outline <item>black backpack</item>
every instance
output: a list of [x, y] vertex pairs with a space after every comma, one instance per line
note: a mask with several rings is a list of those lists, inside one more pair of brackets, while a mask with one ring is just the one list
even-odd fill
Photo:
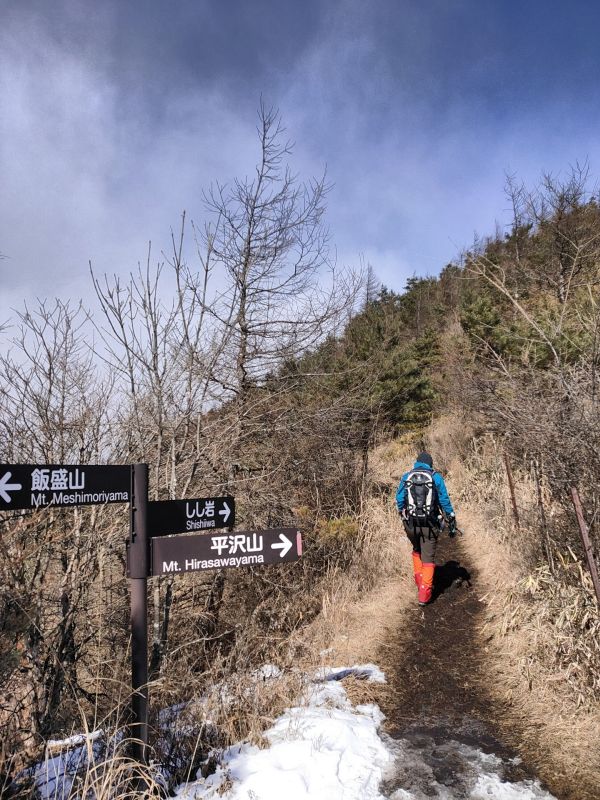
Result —
[[406, 516], [417, 525], [423, 526], [438, 523], [439, 503], [437, 489], [433, 477], [434, 472], [421, 468], [410, 470], [406, 478]]

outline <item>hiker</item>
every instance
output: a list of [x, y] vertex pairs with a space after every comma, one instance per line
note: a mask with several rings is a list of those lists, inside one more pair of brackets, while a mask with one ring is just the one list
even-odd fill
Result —
[[444, 526], [442, 511], [446, 518], [449, 537], [456, 535], [456, 522], [453, 508], [442, 475], [433, 469], [433, 458], [428, 452], [420, 452], [413, 468], [403, 475], [396, 494], [396, 501], [407, 535], [411, 542], [413, 549], [412, 555], [415, 581], [418, 588], [418, 603], [423, 606], [430, 602], [432, 595], [437, 539]]

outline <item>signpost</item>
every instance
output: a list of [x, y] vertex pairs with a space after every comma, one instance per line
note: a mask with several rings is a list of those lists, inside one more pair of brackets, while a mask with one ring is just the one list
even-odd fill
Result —
[[[130, 582], [131, 613], [132, 693], [130, 729], [134, 756], [139, 762], [146, 763], [148, 746], [148, 664], [147, 577], [216, 569], [273, 564], [295, 561], [302, 555], [301, 532], [294, 528], [232, 532], [235, 521], [235, 501], [232, 496], [148, 502], [148, 465], [62, 465], [0, 464], [0, 511], [25, 510], [112, 503], [130, 503], [130, 535], [127, 545], [127, 572]], [[217, 534], [208, 532], [229, 527], [229, 533]], [[193, 534], [185, 536], [172, 536], [178, 533]]]
[[178, 533], [225, 528], [233, 528], [235, 521], [235, 502], [233, 497], [223, 497], [149, 502], [149, 513], [150, 536], [153, 537]]
[[195, 571], [267, 564], [275, 564], [297, 560], [302, 554], [301, 534], [297, 529], [287, 528], [252, 532], [248, 531], [237, 532], [226, 535], [213, 535], [199, 534], [187, 536], [176, 536], [152, 539], [152, 575], [179, 574]]
[[130, 465], [36, 465], [18, 464], [16, 465], [0, 465], [0, 511], [44, 508], [54, 506], [73, 506], [111, 503], [130, 502]]

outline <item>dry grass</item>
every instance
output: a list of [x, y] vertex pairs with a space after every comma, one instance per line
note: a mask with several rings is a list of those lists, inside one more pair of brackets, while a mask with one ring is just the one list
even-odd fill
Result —
[[[409, 544], [398, 516], [395, 504], [395, 492], [402, 473], [415, 454], [414, 444], [409, 440], [398, 439], [377, 448], [370, 459], [372, 494], [364, 503], [362, 521], [365, 537], [364, 548], [350, 572], [331, 576], [323, 588], [320, 614], [303, 634], [306, 650], [302, 664], [305, 669], [321, 666], [336, 666], [373, 662], [390, 671], [397, 661], [397, 629], [409, 607], [414, 604], [414, 589]], [[374, 684], [348, 677], [343, 683], [352, 703], [381, 702], [390, 691], [390, 684]]]
[[[164, 794], [165, 785], [153, 768], [136, 763], [126, 754], [127, 740], [122, 740], [123, 752], [112, 753], [107, 759], [91, 760], [87, 769], [81, 771], [76, 777], [65, 800], [78, 800], [89, 797], [95, 800], [127, 800], [135, 798], [152, 797], [157, 798]], [[63, 795], [59, 794], [56, 796], [62, 799]], [[53, 800], [51, 794], [49, 800]]]
[[[213, 677], [204, 675], [204, 692], [194, 701], [162, 711], [151, 720], [151, 746], [149, 750], [149, 765], [142, 765], [133, 760], [130, 754], [132, 741], [128, 736], [127, 728], [119, 727], [117, 720], [123, 719], [123, 708], [114, 709], [110, 719], [97, 720], [99, 731], [94, 734], [88, 729], [83, 711], [77, 741], [58, 741], [48, 746], [37, 773], [37, 783], [46, 784], [44, 792], [48, 800], [75, 800], [79, 798], [93, 798], [97, 800], [127, 800], [140, 797], [160, 797], [180, 783], [196, 779], [199, 771], [204, 777], [214, 771], [221, 750], [234, 742], [245, 741], [262, 747], [265, 743], [263, 733], [285, 709], [299, 698], [306, 683], [306, 676], [296, 668], [273, 672], [242, 671], [223, 679], [223, 674], [230, 672], [226, 664], [215, 663]], [[28, 798], [38, 797], [32, 780], [23, 778], [18, 785], [0, 782], [0, 796]], [[59, 782], [55, 781], [57, 759], [66, 765], [57, 772], [62, 776]]]
[[[479, 440], [473, 447], [470, 428], [457, 416], [436, 421], [425, 441], [446, 476], [475, 574], [484, 617], [480, 636], [489, 690], [510, 709], [503, 726], [520, 732], [520, 744], [543, 775], [545, 764], [550, 764], [555, 774], [582, 775], [582, 787], [599, 773], [600, 710], [592, 698], [599, 685], [590, 668], [597, 656], [598, 614], [589, 604], [590, 580], [572, 553], [563, 553], [562, 571], [573, 579], [560, 583], [544, 567], [531, 569], [532, 559], [523, 557], [522, 537], [517, 539], [510, 518], [510, 500], [498, 448], [492, 439]], [[371, 456], [372, 494], [365, 499], [360, 519], [321, 520], [314, 530], [322, 540], [334, 539], [355, 556], [347, 568], [333, 567], [318, 582], [313, 601], [319, 612], [284, 635], [276, 631], [248, 631], [248, 636], [274, 637], [273, 660], [282, 672], [274, 679], [256, 672], [256, 652], [234, 650], [212, 660], [210, 673], [187, 675], [175, 669], [166, 671], [155, 691], [163, 706], [181, 699], [184, 681], [186, 697], [203, 697], [187, 704], [171, 727], [163, 751], [155, 754], [179, 781], [193, 776], [204, 759], [205, 768], [224, 746], [243, 739], [261, 745], [264, 730], [302, 695], [303, 675], [320, 666], [340, 666], [373, 661], [391, 670], [397, 659], [397, 633], [414, 602], [409, 546], [396, 512], [394, 498], [400, 475], [415, 456], [415, 443], [406, 438], [382, 445]], [[90, 790], [97, 797], [127, 797], [132, 766], [121, 753], [111, 765], [96, 766], [79, 779], [79, 796]], [[393, 706], [388, 687], [348, 678], [343, 684], [354, 703], [378, 702]], [[523, 512], [523, 526], [536, 524], [536, 489], [529, 474], [516, 471], [518, 502]], [[150, 793], [156, 789], [154, 777], [145, 774]], [[476, 506], [468, 499], [481, 498]]]
[[[509, 491], [498, 448], [492, 438], [477, 442], [465, 464], [450, 458], [449, 490], [456, 499], [459, 522], [464, 531], [464, 544], [476, 573], [476, 587], [485, 610], [480, 636], [489, 682], [488, 687], [510, 710], [503, 726], [520, 731], [520, 744], [541, 773], [564, 779], [581, 778], [581, 798], [596, 798], [600, 771], [600, 705], [598, 701], [598, 664], [600, 653], [600, 620], [587, 570], [568, 548], [557, 552], [553, 572], [547, 564], [539, 564], [540, 553], [530, 550], [540, 538], [533, 535], [537, 519], [537, 490], [529, 473], [515, 471], [517, 501], [522, 518], [520, 531], [515, 530], [511, 514]], [[437, 445], [443, 447], [465, 433], [459, 418], [441, 420], [432, 431]], [[550, 525], [557, 524], [558, 510], [551, 507], [547, 509]], [[478, 505], [467, 499], [475, 497], [484, 498]]]
[[80, 737], [84, 743], [56, 743], [47, 748], [44, 759], [39, 765], [35, 775], [22, 776], [18, 782], [2, 785], [0, 796], [24, 800], [39, 797], [38, 786], [48, 800], [79, 800], [84, 797], [96, 800], [127, 800], [135, 798], [164, 796], [166, 785], [163, 774], [153, 765], [143, 765], [132, 759], [130, 749], [133, 742], [127, 735], [126, 729], [114, 729], [98, 737]]
[[[550, 768], [554, 775], [581, 775], [582, 799], [600, 771], [597, 743], [600, 739], [600, 711], [589, 699], [589, 678], [597, 619], [588, 608], [589, 580], [568, 552], [565, 556], [584, 584], [582, 591], [573, 591], [573, 584], [549, 580], [543, 569], [532, 569], [531, 553], [523, 559], [522, 539], [516, 539], [510, 516], [510, 500], [497, 445], [491, 438], [478, 441], [474, 447], [470, 427], [457, 416], [440, 420], [429, 431], [426, 442], [446, 476], [465, 534], [463, 540], [476, 575], [476, 588], [482, 601], [484, 621], [479, 632], [487, 687], [509, 711], [502, 724], [510, 740], [510, 732], [518, 731], [519, 744], [543, 776]], [[396, 440], [379, 447], [371, 456], [373, 494], [364, 503], [358, 535], [345, 521], [321, 526], [323, 536], [346, 536], [357, 544], [357, 556], [348, 570], [333, 569], [320, 581], [317, 597], [319, 612], [312, 622], [295, 630], [280, 647], [301, 670], [376, 661], [384, 668], [392, 668], [397, 659], [397, 632], [414, 601], [409, 547], [395, 508], [394, 495], [400, 476], [415, 454], [414, 441]], [[217, 693], [213, 713], [230, 740], [249, 737], [260, 743], [261, 732], [283, 708], [298, 699], [299, 685], [293, 679], [264, 685], [265, 697], [247, 702], [249, 687], [242, 681], [232, 704]], [[348, 678], [344, 684], [353, 703], [388, 702], [389, 687]], [[517, 473], [517, 494], [525, 525], [536, 523], [536, 489], [530, 475]], [[477, 505], [468, 502], [473, 496], [481, 498]], [[286, 666], [283, 674], [293, 676]]]

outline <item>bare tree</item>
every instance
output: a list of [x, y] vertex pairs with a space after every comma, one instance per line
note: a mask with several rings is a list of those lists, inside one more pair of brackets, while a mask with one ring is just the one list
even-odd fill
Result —
[[341, 310], [354, 302], [358, 285], [343, 276], [340, 284], [334, 270], [330, 271], [329, 286], [322, 288], [322, 270], [330, 266], [328, 251], [328, 234], [323, 222], [327, 187], [325, 175], [304, 184], [293, 174], [287, 162], [292, 150], [278, 113], [261, 102], [258, 129], [260, 156], [252, 177], [234, 181], [230, 186], [217, 184], [206, 195], [207, 209], [215, 219], [203, 231], [203, 241], [216, 266], [226, 278], [226, 288], [206, 310], [224, 328], [227, 344], [215, 366], [214, 379], [222, 388], [224, 397], [230, 396], [233, 401], [232, 409], [237, 421], [231, 439], [231, 482], [237, 480], [244, 439], [249, 431], [249, 400], [252, 390], [269, 374], [273, 374], [288, 359], [297, 357], [321, 340]]
[[[175, 498], [197, 485], [197, 491], [244, 492], [256, 492], [260, 483], [272, 498], [281, 458], [266, 443], [267, 434], [285, 429], [291, 410], [279, 400], [290, 385], [277, 385], [276, 375], [286, 360], [293, 360], [320, 342], [355, 299], [361, 282], [348, 274], [336, 274], [328, 262], [328, 235], [323, 223], [327, 188], [324, 176], [305, 185], [294, 176], [286, 162], [291, 150], [277, 113], [260, 104], [258, 129], [260, 156], [253, 177], [213, 186], [205, 196], [207, 219], [201, 230], [193, 226], [194, 253], [186, 244], [185, 216], [178, 237], [173, 236], [171, 253], [153, 267], [149, 253], [146, 266], [124, 284], [118, 279], [93, 279], [105, 322], [99, 329], [107, 347], [104, 355], [128, 396], [128, 420], [123, 418], [123, 430], [130, 430], [132, 456], [149, 460], [152, 466], [152, 493]], [[173, 581], [166, 579], [161, 602], [158, 579], [155, 583], [154, 665], [158, 668], [165, 650]], [[210, 578], [207, 619], [216, 617], [225, 583], [224, 574]]]
[[[97, 630], [82, 625], [83, 610], [91, 606], [92, 588], [102, 559], [101, 551], [110, 544], [106, 537], [96, 537], [96, 527], [103, 514], [99, 511], [49, 509], [43, 513], [18, 514], [0, 522], [0, 597], [4, 613], [15, 622], [13, 631], [16, 660], [6, 682], [0, 706], [0, 715], [18, 741], [26, 730], [25, 745], [33, 750], [41, 737], [50, 733], [64, 709], [65, 696], [73, 698], [84, 692], [77, 668]], [[0, 356], [0, 444], [7, 460], [48, 463], [91, 463], [110, 455], [109, 418], [111, 381], [99, 379], [86, 339], [87, 314], [80, 305], [74, 309], [58, 301], [18, 313], [19, 327], [8, 353]]]
[[[511, 344], [504, 353], [481, 335], [481, 356], [488, 370], [467, 379], [475, 389], [475, 403], [517, 458], [535, 463], [534, 480], [539, 489], [542, 479], [549, 485], [555, 502], [563, 508], [566, 521], [572, 509], [566, 488], [575, 482], [585, 492], [594, 508], [598, 506], [597, 478], [599, 441], [597, 376], [599, 359], [600, 301], [600, 211], [591, 191], [587, 190], [588, 168], [577, 166], [563, 182], [546, 175], [540, 188], [531, 192], [510, 182], [515, 213], [511, 234], [503, 241], [493, 242], [479, 252], [471, 253], [466, 262], [466, 275], [474, 278], [496, 303], [495, 325], [500, 332], [495, 338]], [[543, 516], [539, 525], [550, 567], [563, 562], [554, 559], [548, 540], [554, 534]], [[558, 553], [565, 539], [575, 551], [580, 545], [567, 521], [553, 545]]]
[[[588, 163], [576, 164], [564, 180], [549, 173], [543, 175], [540, 185], [530, 191], [511, 176], [507, 180], [506, 192], [511, 202], [513, 217], [511, 240], [516, 263], [521, 271], [541, 287], [548, 287], [556, 296], [560, 304], [564, 305], [578, 285], [587, 284], [592, 280], [600, 253], [600, 235], [598, 231], [600, 212], [596, 201], [598, 193], [596, 188], [590, 188], [590, 171]], [[534, 238], [528, 237], [531, 230]]]
[[[311, 356], [325, 340], [332, 342], [362, 295], [362, 276], [333, 268], [328, 255], [328, 236], [323, 222], [327, 189], [324, 177], [302, 184], [286, 164], [291, 152], [277, 113], [261, 105], [259, 116], [259, 160], [252, 177], [214, 187], [206, 194], [206, 223], [200, 228], [187, 225], [184, 214], [180, 230], [171, 236], [171, 250], [154, 262], [150, 248], [146, 262], [126, 279], [91, 274], [100, 310], [93, 325], [84, 309], [59, 302], [21, 313], [12, 350], [0, 358], [0, 446], [7, 460], [48, 463], [149, 462], [152, 499], [236, 492], [239, 520], [245, 524], [279, 524], [295, 520], [294, 501], [310, 499], [323, 514], [346, 509], [346, 502], [364, 477], [349, 429], [362, 412], [356, 394], [329, 392], [331, 373], [341, 369], [335, 359], [325, 367]], [[43, 736], [71, 720], [75, 709], [67, 700], [92, 700], [92, 685], [104, 677], [114, 650], [125, 650], [127, 639], [123, 530], [114, 511], [97, 507], [76, 511], [51, 508], [42, 513], [20, 514], [0, 522], [0, 603], [7, 626], [0, 631], [9, 653], [0, 655], [0, 671], [8, 664], [7, 691], [0, 701], [0, 723], [9, 719], [14, 742], [27, 740], [31, 751]], [[224, 608], [233, 607], [224, 572], [179, 579], [154, 579], [152, 670], [163, 674], [172, 650], [186, 649], [191, 629], [197, 646], [189, 657], [190, 670], [200, 675], [225, 637], [230, 652], [250, 653], [253, 646], [237, 639], [240, 614], [284, 627], [296, 618], [280, 611], [297, 592], [303, 577], [289, 569], [276, 584], [259, 570], [238, 583], [236, 623], [223, 622]], [[178, 602], [186, 611], [186, 626], [179, 625], [170, 607]], [[103, 685], [107, 700], [114, 692], [108, 679]], [[307, 571], [318, 576], [318, 559]]]
[[[202, 260], [202, 278], [197, 275], [191, 291], [189, 269], [183, 257], [185, 214], [178, 237], [172, 236], [172, 253], [153, 267], [150, 247], [146, 265], [124, 283], [118, 277], [101, 279], [92, 276], [105, 323], [97, 328], [105, 344], [104, 359], [119, 380], [119, 388], [126, 398], [120, 429], [125, 437], [124, 447], [128, 460], [148, 460], [152, 468], [151, 495], [155, 500], [166, 495], [170, 500], [187, 493], [194, 480], [200, 462], [211, 463], [210, 440], [205, 434], [205, 413], [210, 403], [211, 376], [212, 366], [224, 342], [207, 323], [205, 310], [208, 281], [211, 269], [210, 252]], [[172, 600], [172, 579], [154, 580], [153, 670], [159, 670], [167, 641], [170, 604]], [[162, 290], [165, 269], [171, 279], [170, 292]], [[161, 584], [166, 588], [161, 601]]]

